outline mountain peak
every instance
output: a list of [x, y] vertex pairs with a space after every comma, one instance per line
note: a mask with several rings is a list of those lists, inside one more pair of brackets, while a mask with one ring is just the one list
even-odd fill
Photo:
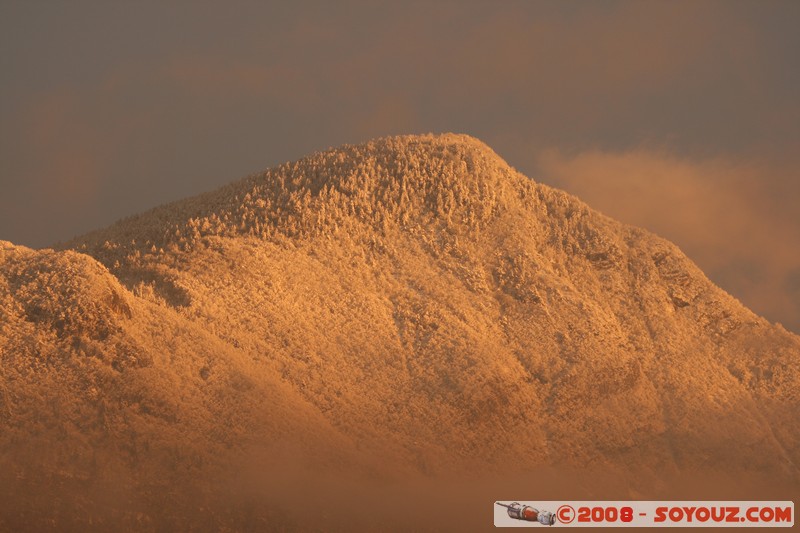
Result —
[[446, 155], [459, 157], [463, 159], [478, 158], [501, 159], [489, 146], [479, 139], [468, 134], [456, 133], [443, 133], [437, 134], [429, 133], [427, 134], [414, 134], [390, 136], [373, 139], [362, 143], [343, 145], [339, 147], [333, 147], [323, 152], [344, 152], [353, 157], [379, 158], [394, 157], [404, 159], [409, 152], [415, 152], [421, 157], [428, 159], [435, 159]]
[[122, 220], [106, 229], [91, 233], [67, 246], [126, 246], [135, 239], [144, 247], [194, 246], [203, 237], [245, 235], [267, 238], [278, 233], [293, 236], [334, 232], [361, 223], [381, 225], [431, 223], [433, 217], [480, 227], [502, 202], [525, 194], [519, 191], [534, 184], [512, 169], [486, 144], [468, 135], [448, 133], [386, 137], [355, 145], [346, 145], [320, 152], [229, 184], [215, 191], [159, 207], [145, 213]]

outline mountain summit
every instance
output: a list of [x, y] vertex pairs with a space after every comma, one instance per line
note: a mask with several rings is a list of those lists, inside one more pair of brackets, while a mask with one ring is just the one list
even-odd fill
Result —
[[[643, 230], [617, 223], [571, 196], [522, 176], [481, 142], [467, 135], [392, 137], [326, 151], [229, 184], [219, 190], [153, 209], [50, 250], [35, 251], [4, 242], [0, 251], [1, 457], [15, 503], [40, 483], [86, 515], [61, 514], [51, 520], [84, 528], [92, 512], [141, 527], [247, 527], [251, 517], [284, 528], [305, 527], [271, 491], [257, 493], [272, 506], [231, 515], [205, 503], [197, 523], [188, 518], [195, 501], [207, 501], [226, 478], [226, 493], [237, 493], [244, 481], [231, 479], [224, 472], [281, 472], [277, 464], [301, 464], [313, 471], [362, 479], [520, 472], [556, 465], [643, 473], [649, 480], [696, 469], [768, 476], [797, 489], [800, 458], [800, 339], [757, 316], [712, 283], [676, 246]], [[27, 507], [3, 509], [0, 526], [13, 526], [48, 507], [46, 499], [27, 498]], [[191, 487], [189, 496], [172, 498], [177, 488]]]

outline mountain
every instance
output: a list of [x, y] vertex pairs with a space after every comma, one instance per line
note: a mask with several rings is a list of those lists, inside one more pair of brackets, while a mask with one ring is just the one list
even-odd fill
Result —
[[[739, 481], [737, 496], [759, 499], [760, 481], [800, 494], [800, 338], [760, 318], [714, 284], [674, 245], [646, 231], [615, 222], [571, 196], [522, 176], [479, 140], [463, 135], [389, 137], [318, 153], [196, 197], [158, 207], [51, 249], [33, 250], [3, 242], [0, 251], [0, 497], [0, 528], [174, 530], [413, 529], [456, 527], [435, 510], [448, 499], [441, 487], [461, 487], [450, 494], [482, 506], [469, 514], [491, 528], [491, 493], [485, 503], [464, 487], [518, 485], [542, 500], [576, 495], [656, 497], [670, 494], [670, 479], [698, 472]], [[374, 514], [364, 504], [383, 509], [389, 495], [409, 508]], [[560, 485], [546, 480], [554, 471], [565, 473]]]

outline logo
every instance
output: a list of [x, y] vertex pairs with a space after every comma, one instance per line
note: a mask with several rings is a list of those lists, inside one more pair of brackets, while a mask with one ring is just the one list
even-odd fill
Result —
[[793, 528], [795, 523], [793, 501], [563, 501], [515, 501], [511, 503], [494, 502], [494, 526], [499, 527], [536, 527], [557, 525], [561, 527], [606, 527], [621, 528], [630, 527], [641, 528], [664, 527], [720, 527], [733, 528], [740, 527], [757, 528], [772, 527]]
[[539, 509], [526, 505], [522, 505], [518, 502], [514, 502], [510, 504], [504, 504], [496, 501], [496, 504], [507, 509], [508, 516], [514, 519], [532, 522], [537, 522], [543, 525], [552, 526], [556, 520], [556, 516], [551, 512]]

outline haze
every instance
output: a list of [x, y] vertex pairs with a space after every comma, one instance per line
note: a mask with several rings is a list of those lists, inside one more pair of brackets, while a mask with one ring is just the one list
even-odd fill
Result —
[[758, 313], [800, 332], [800, 158], [800, 71], [798, 67], [800, 4], [787, 2], [539, 2], [337, 3], [194, 2], [190, 3], [4, 2], [0, 10], [0, 239], [35, 247], [48, 246], [154, 206], [211, 189], [248, 174], [324, 148], [396, 133], [459, 131], [481, 138], [527, 176], [575, 194], [609, 216], [650, 229], [677, 243], [716, 282]]

